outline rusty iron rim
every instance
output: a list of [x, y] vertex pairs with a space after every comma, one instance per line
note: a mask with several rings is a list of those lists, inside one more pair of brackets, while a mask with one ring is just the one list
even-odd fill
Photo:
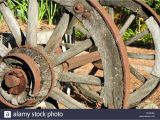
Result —
[[115, 39], [116, 44], [117, 44], [120, 55], [122, 62], [123, 71], [124, 77], [124, 93], [123, 104], [123, 108], [128, 108], [129, 91], [129, 87], [130, 73], [128, 58], [127, 52], [126, 48], [122, 39], [119, 31], [115, 24], [108, 13], [106, 11], [96, 0], [89, 0], [90, 4], [98, 11], [103, 18], [106, 23], [109, 27], [109, 28], [111, 31]]

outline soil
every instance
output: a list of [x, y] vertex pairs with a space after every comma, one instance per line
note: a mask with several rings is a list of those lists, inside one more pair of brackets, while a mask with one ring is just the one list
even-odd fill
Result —
[[[142, 108], [140, 109], [145, 108], [149, 105], [156, 106], [159, 108], [160, 108], [160, 87], [158, 87], [151, 95], [140, 104], [136, 107], [137, 109]], [[150, 75], [150, 73], [145, 71], [142, 67], [143, 66], [152, 67], [154, 65], [154, 61], [152, 60], [135, 59], [128, 58], [130, 63], [135, 65], [138, 66], [138, 69], [147, 79]], [[129, 52], [138, 53], [150, 54], [154, 54], [154, 50], [150, 49], [145, 49], [133, 47], [127, 47], [127, 51]], [[74, 72], [78, 74], [83, 74], [83, 75], [87, 73], [93, 68], [93, 64], [90, 63], [90, 64], [85, 65], [75, 70]], [[130, 92], [133, 92], [134, 90], [142, 85], [142, 83], [138, 80], [131, 74], [130, 73], [131, 79], [130, 78], [131, 87]], [[47, 23], [41, 23], [39, 29], [48, 29], [55, 28], [55, 26], [54, 25], [47, 27], [49, 26], [45, 24]], [[0, 27], [0, 32], [5, 32], [10, 31], [4, 22]], [[27, 25], [20, 22], [20, 26], [23, 31], [26, 31]], [[103, 72], [102, 70], [98, 70], [96, 73], [97, 76], [103, 76]], [[91, 89], [100, 89], [95, 86]]]

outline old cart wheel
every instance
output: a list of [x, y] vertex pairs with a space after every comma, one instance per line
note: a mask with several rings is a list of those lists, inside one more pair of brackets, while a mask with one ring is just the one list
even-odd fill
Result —
[[[29, 0], [28, 19], [28, 23], [26, 39], [22, 40], [22, 33], [15, 19], [4, 2], [0, 3], [0, 9], [16, 41], [18, 47], [14, 48], [11, 50], [8, 49], [1, 43], [0, 50], [3, 51], [1, 66], [1, 71], [0, 101], [5, 105], [12, 108], [35, 106], [45, 100], [49, 97], [64, 105], [66, 108], [86, 108], [95, 107], [99, 108], [103, 105], [108, 108], [127, 108], [128, 100], [128, 84], [129, 67], [127, 59], [127, 54], [123, 43], [116, 27], [107, 13], [103, 15], [104, 9], [100, 4], [93, 0], [88, 2], [86, 1], [69, 0], [65, 2], [57, 0], [52, 0], [64, 7], [64, 12], [51, 36], [44, 47], [39, 47], [37, 39], [37, 27], [38, 5], [37, 0]], [[102, 78], [91, 75], [81, 75], [75, 74], [72, 70], [88, 63], [91, 63], [98, 60], [101, 60], [103, 65], [103, 74]], [[75, 19], [79, 21], [79, 30], [87, 33], [87, 39], [80, 41], [75, 41], [75, 45], [66, 44], [62, 42], [65, 32], [71, 30], [75, 24], [71, 19]], [[61, 90], [64, 83], [70, 83], [75, 91], [83, 97], [82, 101], [74, 93], [71, 97]], [[87, 85], [99, 86], [99, 91], [90, 90]], [[98, 52], [89, 52], [92, 47], [98, 47]], [[70, 48], [63, 53], [61, 49], [64, 45]], [[84, 98], [87, 101], [94, 101], [92, 104], [84, 103]], [[84, 50], [88, 54], [81, 54]]]
[[132, 74], [133, 75], [139, 80], [141, 81], [142, 85], [134, 90], [130, 95], [129, 100], [129, 106], [132, 107], [136, 105], [149, 96], [156, 88], [159, 84], [160, 70], [159, 68], [160, 64], [159, 59], [160, 54], [159, 51], [160, 45], [158, 41], [159, 41], [160, 29], [160, 20], [158, 16], [148, 5], [141, 1], [137, 0], [121, 1], [117, 2], [116, 0], [100, 0], [101, 5], [105, 5], [113, 8], [109, 8], [109, 12], [111, 13], [113, 20], [114, 18], [114, 8], [126, 8], [126, 9], [130, 10], [130, 15], [129, 17], [121, 28], [119, 28], [120, 30], [121, 35], [124, 35], [128, 28], [129, 29], [133, 29], [130, 27], [132, 22], [138, 17], [139, 18], [144, 22], [146, 26], [145, 29], [130, 38], [130, 40], [126, 41], [125, 44], [128, 45], [132, 44], [139, 39], [145, 36], [146, 35], [151, 35], [154, 41], [155, 54], [150, 54], [144, 53], [146, 54], [138, 53], [134, 53], [128, 52], [128, 54], [129, 58], [149, 60], [154, 60], [154, 64], [152, 67], [152, 69], [147, 67], [143, 69], [147, 70], [147, 71], [151, 69], [151, 70], [150, 74], [148, 71], [147, 75], [150, 77], [143, 76], [145, 75], [139, 71], [141, 70], [138, 68], [142, 68], [142, 66], [137, 67], [130, 64], [130, 70]]

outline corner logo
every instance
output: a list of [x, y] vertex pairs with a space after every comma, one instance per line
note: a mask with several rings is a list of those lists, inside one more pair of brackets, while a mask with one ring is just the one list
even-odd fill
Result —
[[11, 118], [11, 111], [4, 111], [4, 118]]

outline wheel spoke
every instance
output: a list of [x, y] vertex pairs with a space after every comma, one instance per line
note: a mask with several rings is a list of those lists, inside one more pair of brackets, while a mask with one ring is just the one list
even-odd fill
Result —
[[148, 54], [134, 53], [128, 52], [128, 56], [131, 58], [140, 59], [153, 60], [155, 59], [155, 55], [153, 54]]
[[143, 84], [140, 88], [136, 89], [136, 91], [130, 94], [129, 99], [129, 106], [132, 107], [139, 103], [146, 97], [154, 90], [155, 90], [155, 89], [159, 83], [159, 78], [155, 76], [151, 76], [150, 79], [147, 80], [144, 85]]
[[132, 14], [132, 16], [131, 14], [123, 26], [120, 31], [120, 34], [123, 35], [129, 27], [135, 18], [135, 15]]
[[132, 66], [130, 64], [130, 70], [133, 75], [139, 80], [144, 83], [147, 79], [141, 74]]
[[83, 104], [75, 100], [71, 97], [67, 95], [57, 88], [56, 87], [52, 89], [50, 96], [51, 98], [56, 100], [60, 103], [61, 103], [67, 107], [67, 108], [76, 109], [86, 109], [87, 107]]
[[100, 56], [99, 52], [91, 52], [93, 53], [88, 53], [83, 55], [77, 56], [68, 60], [67, 59], [68, 67], [69, 70], [74, 69], [81, 66], [85, 65], [85, 64], [94, 62], [100, 60]]
[[92, 41], [89, 39], [88, 39], [84, 41], [79, 43], [73, 47], [68, 50], [57, 57], [55, 58], [51, 58], [54, 62], [54, 64], [55, 66], [62, 63], [67, 60], [71, 58], [85, 50], [92, 46]]
[[141, 38], [149, 33], [149, 30], [147, 29], [142, 32], [136, 35], [129, 40], [128, 40], [124, 43], [127, 45], [129, 45]]
[[147, 24], [149, 30], [153, 37], [155, 48], [155, 63], [153, 64], [155, 64], [151, 73], [156, 76], [159, 77], [160, 77], [160, 68], [159, 70], [160, 66], [160, 44], [159, 40], [160, 40], [159, 38], [160, 34], [160, 29], [159, 25], [152, 16], [151, 18], [150, 16], [150, 18], [146, 20], [146, 24]]
[[21, 45], [22, 40], [21, 31], [19, 25], [11, 11], [4, 3], [1, 3], [0, 6], [0, 11], [2, 14], [8, 26], [14, 37], [16, 41], [17, 45]]
[[102, 81], [97, 77], [95, 77], [91, 75], [77, 75], [73, 73], [69, 72], [65, 73], [63, 73], [61, 77], [61, 80], [59, 81], [67, 82], [71, 82], [80, 83], [94, 85], [102, 85]]
[[87, 85], [83, 84], [79, 84], [75, 85], [78, 87], [78, 90], [79, 88], [83, 95], [84, 95], [97, 101], [103, 101], [103, 99], [98, 93], [91, 91]]
[[33, 46], [31, 47], [36, 47], [37, 45], [37, 35], [38, 21], [38, 4], [37, 0], [29, 0], [28, 15], [28, 22], [27, 33], [26, 38], [27, 36], [27, 41], [26, 39], [27, 44]]
[[69, 15], [70, 14], [64, 13], [60, 21], [56, 27], [47, 43], [45, 49], [46, 52], [50, 53], [51, 52], [58, 47], [61, 42], [62, 38], [64, 35], [68, 26], [69, 20]]

